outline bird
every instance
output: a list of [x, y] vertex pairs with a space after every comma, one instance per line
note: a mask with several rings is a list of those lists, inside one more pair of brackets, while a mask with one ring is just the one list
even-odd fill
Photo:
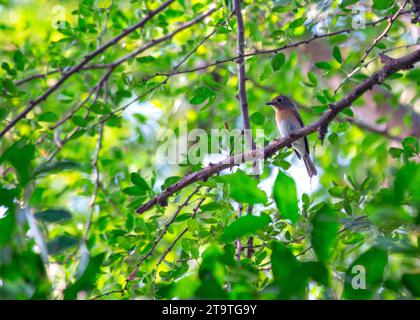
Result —
[[[272, 101], [266, 103], [266, 105], [273, 107], [275, 111], [275, 116], [276, 122], [281, 138], [287, 137], [291, 133], [304, 127], [304, 124], [300, 115], [291, 99], [284, 95], [280, 95], [275, 97]], [[303, 159], [307, 172], [310, 178], [317, 175], [317, 170], [311, 159], [307, 137], [306, 136], [291, 143], [291, 146], [299, 159]]]

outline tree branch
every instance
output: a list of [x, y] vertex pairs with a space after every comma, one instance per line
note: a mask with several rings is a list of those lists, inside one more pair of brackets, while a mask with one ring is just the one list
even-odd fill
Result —
[[[303, 128], [296, 131], [288, 137], [272, 142], [263, 149], [264, 158], [266, 159], [272, 156], [279, 150], [289, 145], [294, 141], [304, 136], [306, 136], [322, 128], [326, 128], [331, 121], [344, 109], [352, 105], [353, 102], [374, 86], [383, 82], [386, 78], [400, 70], [412, 68], [414, 64], [420, 60], [420, 50], [417, 50], [401, 58], [388, 61], [383, 68], [376, 72], [369, 78], [365, 80], [354, 88], [350, 93], [325, 112], [319, 120]], [[259, 150], [256, 150], [247, 152], [229, 157], [215, 164], [211, 164], [201, 170], [187, 175], [141, 206], [135, 211], [140, 214], [150, 209], [157, 204], [166, 205], [168, 198], [177, 192], [197, 181], [202, 180], [206, 180], [210, 177], [219, 173], [225, 169], [230, 168], [243, 162], [252, 156], [256, 156]]]
[[[246, 82], [245, 59], [244, 60], [245, 52], [245, 30], [241, 8], [241, 0], [234, 0], [234, 11], [237, 22], [237, 49], [238, 59], [236, 60], [238, 67], [238, 97], [240, 102], [244, 133], [247, 145], [247, 149], [255, 150], [256, 148], [255, 142], [252, 136], [252, 131], [251, 131], [248, 107], [248, 101], [246, 87]], [[257, 176], [257, 163], [255, 160], [252, 165], [254, 175]], [[253, 250], [251, 245], [247, 250], [247, 257], [251, 259]], [[252, 214], [253, 207], [250, 203], [247, 210], [247, 214]], [[253, 241], [252, 236], [248, 240], [248, 244], [252, 245]], [[239, 254], [241, 252], [239, 248]]]
[[157, 247], [157, 246], [164, 236], [172, 223], [173, 223], [178, 215], [181, 211], [190, 201], [193, 196], [199, 191], [200, 187], [200, 186], [194, 190], [178, 208], [169, 220], [165, 225], [162, 232], [161, 232], [159, 236], [154, 242], [151, 248], [140, 260], [136, 265], [134, 269], [130, 274], [127, 279], [127, 281], [130, 281], [134, 279], [140, 267], [147, 258], [153, 254]]
[[[305, 44], [308, 44], [316, 40], [330, 37], [345, 33], [349, 33], [355, 31], [360, 31], [360, 29], [351, 27], [319, 35], [316, 34], [311, 37], [307, 39], [287, 44], [277, 48], [272, 49], [260, 50], [255, 50], [254, 52], [246, 53], [244, 54], [244, 58], [260, 55], [275, 54], [286, 49], [295, 48]], [[153, 76], [169, 76], [190, 73], [207, 69], [212, 67], [230, 62], [237, 60], [240, 56], [235, 56], [233, 57], [227, 58], [210, 63], [202, 66], [184, 70], [180, 70], [172, 73], [158, 73]], [[367, 26], [375, 26], [389, 19], [393, 15], [389, 15], [374, 21], [365, 24]], [[409, 14], [414, 11], [410, 10], [406, 10], [401, 13], [401, 15]]]
[[[157, 84], [125, 105], [111, 112], [103, 117], [96, 123], [87, 129], [94, 128], [103, 124], [111, 117], [115, 115], [119, 112], [123, 111], [135, 102], [143, 98], [149, 94], [163, 85], [167, 83], [169, 77], [168, 77]], [[217, 30], [216, 27], [213, 31], [206, 36], [186, 55], [176, 65], [172, 70], [176, 70], [183, 64], [187, 61], [189, 57], [197, 51], [199, 47], [203, 44], [213, 35], [214, 35]], [[80, 126], [77, 126], [66, 136], [58, 146], [58, 147], [48, 158], [43, 165], [51, 161], [58, 153], [63, 147], [81, 128]], [[42, 142], [44, 135], [37, 142], [37, 144]], [[87, 102], [86, 100], [81, 103]], [[74, 113], [69, 117], [71, 118]], [[105, 83], [109, 83], [106, 80]], [[55, 128], [55, 124], [54, 126], [51, 128]]]
[[90, 67], [96, 69], [115, 67], [133, 58], [152, 47], [157, 45], [165, 41], [172, 39], [175, 35], [184, 30], [200, 22], [207, 17], [211, 15], [220, 8], [213, 8], [198, 16], [192, 20], [185, 23], [175, 30], [159, 38], [153, 40], [143, 46], [113, 62], [108, 64], [96, 64], [90, 65]]
[[406, 0], [403, 4], [397, 11], [394, 15], [388, 18], [388, 24], [381, 34], [376, 38], [374, 40], [370, 47], [366, 50], [365, 51], [362, 57], [358, 63], [347, 76], [339, 85], [334, 91], [334, 96], [340, 88], [360, 69], [365, 60], [376, 45], [385, 37], [386, 37], [394, 22], [398, 17], [398, 16], [402, 14], [404, 8], [408, 2], [408, 0]]
[[413, 10], [415, 16], [414, 17], [412, 20], [412, 23], [416, 23], [420, 22], [420, 0], [412, 0]]
[[65, 81], [69, 79], [72, 75], [78, 72], [84, 68], [91, 60], [109, 48], [117, 43], [122, 39], [134, 32], [136, 30], [143, 27], [144, 25], [156, 15], [168, 7], [174, 0], [168, 0], [157, 8], [151, 11], [139, 22], [126, 29], [116, 37], [107, 42], [101, 47], [86, 55], [82, 61], [74, 67], [68, 71], [64, 73], [62, 77], [52, 86], [44, 93], [36, 99], [31, 101], [28, 106], [11, 121], [7, 124], [5, 128], [0, 132], [0, 138], [1, 138], [32, 110], [39, 104], [46, 99], [59, 88], [63, 85]]
[[[187, 225], [168, 247], [160, 257], [156, 265], [154, 270], [152, 284], [155, 291], [156, 278], [157, 274], [158, 267], [160, 266], [160, 265], [165, 259], [167, 255], [172, 249], [182, 236], [188, 231], [189, 227]], [[194, 207], [193, 212], [191, 219], [194, 219], [200, 207], [205, 200], [205, 196], [199, 200], [198, 204]]]
[[[403, 139], [399, 136], [393, 135], [389, 132], [387, 128], [381, 128], [369, 123], [354, 118], [347, 117], [343, 118], [345, 119], [339, 118], [334, 119], [339, 122], [348, 122], [361, 129], [364, 130], [383, 135], [385, 137], [391, 140], [400, 141]], [[253, 79], [250, 79], [254, 86], [267, 92], [272, 94], [278, 91], [274, 87], [262, 85]], [[313, 113], [312, 108], [296, 103], [297, 108], [311, 114]]]

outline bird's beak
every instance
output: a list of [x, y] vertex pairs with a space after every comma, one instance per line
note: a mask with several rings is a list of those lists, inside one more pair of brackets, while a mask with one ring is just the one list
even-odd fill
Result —
[[267, 102], [266, 105], [268, 106], [272, 106], [273, 104], [273, 102]]

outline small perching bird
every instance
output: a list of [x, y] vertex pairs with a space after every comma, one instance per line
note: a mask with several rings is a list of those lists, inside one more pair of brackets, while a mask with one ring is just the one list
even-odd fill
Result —
[[[282, 138], [289, 136], [289, 134], [304, 127], [303, 122], [293, 102], [287, 97], [283, 95], [279, 95], [270, 102], [265, 104], [274, 107], [277, 127]], [[303, 159], [307, 171], [310, 178], [313, 176], [317, 175], [317, 171], [311, 159], [307, 137], [306, 136], [293, 142], [292, 143], [292, 147], [299, 159]]]

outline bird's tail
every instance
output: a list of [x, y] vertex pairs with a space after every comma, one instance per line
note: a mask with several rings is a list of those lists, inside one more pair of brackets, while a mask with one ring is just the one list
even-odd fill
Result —
[[310, 178], [313, 176], [317, 175], [317, 171], [315, 166], [310, 158], [309, 154], [306, 154], [303, 158], [304, 163], [307, 170], [308, 174]]

